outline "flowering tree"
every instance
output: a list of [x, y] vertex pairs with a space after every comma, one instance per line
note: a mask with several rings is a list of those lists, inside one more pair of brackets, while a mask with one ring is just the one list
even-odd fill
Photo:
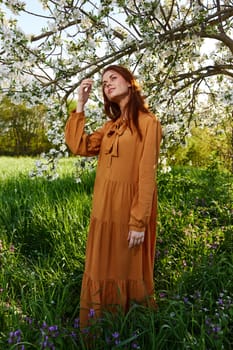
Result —
[[[97, 1], [77, 0], [40, 0], [44, 10], [43, 14], [30, 13], [25, 2], [18, 0], [0, 0], [3, 5], [12, 11], [13, 18], [6, 17], [2, 6], [0, 16], [1, 24], [0, 31], [1, 93], [11, 95], [14, 101], [24, 100], [31, 105], [42, 103], [46, 104], [48, 112], [47, 119], [50, 126], [48, 136], [54, 147], [46, 158], [53, 163], [66, 150], [63, 139], [63, 131], [67, 102], [72, 100], [76, 89], [84, 77], [95, 77], [96, 86], [89, 109], [92, 120], [98, 121], [101, 115], [101, 104], [98, 90], [100, 79], [99, 74], [105, 66], [114, 63], [125, 64], [133, 70], [142, 84], [144, 93], [152, 110], [157, 113], [163, 125], [167, 147], [174, 142], [180, 142], [181, 138], [188, 133], [191, 125], [198, 117], [208, 105], [215, 104], [214, 112], [211, 107], [206, 114], [205, 123], [216, 123], [216, 116], [219, 109], [219, 118], [226, 117], [225, 108], [232, 106], [233, 98], [232, 80], [233, 76], [233, 0], [227, 0], [164, 0], [158, 1], [138, 0], [101, 0]], [[17, 18], [22, 13], [31, 14], [33, 24], [33, 17], [40, 16], [45, 24], [40, 33], [25, 33], [18, 27]], [[214, 42], [214, 49], [208, 48]]]

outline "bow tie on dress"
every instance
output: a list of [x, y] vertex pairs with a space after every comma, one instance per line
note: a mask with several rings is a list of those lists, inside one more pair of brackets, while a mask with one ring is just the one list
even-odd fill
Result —
[[119, 137], [123, 134], [127, 127], [127, 123], [121, 119], [121, 120], [118, 121], [114, 123], [107, 133], [107, 140], [105, 148], [105, 154], [108, 154], [109, 156], [109, 162], [108, 166], [110, 166], [112, 161], [112, 157], [118, 157], [118, 151]]

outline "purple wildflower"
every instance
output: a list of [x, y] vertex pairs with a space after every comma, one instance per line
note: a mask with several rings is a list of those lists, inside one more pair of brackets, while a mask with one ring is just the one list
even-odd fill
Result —
[[221, 329], [221, 327], [216, 325], [212, 327], [212, 329], [215, 334], [219, 332]]
[[218, 305], [223, 305], [223, 299], [221, 298], [219, 298], [217, 302]]
[[89, 333], [89, 327], [83, 329], [80, 331], [84, 334], [85, 334]]
[[93, 318], [95, 315], [95, 310], [93, 308], [89, 310], [89, 312], [88, 316], [91, 318]]
[[50, 332], [54, 332], [58, 330], [58, 326], [56, 325], [48, 327], [48, 329]]
[[42, 349], [46, 349], [48, 348], [52, 350], [55, 350], [55, 345], [51, 342], [49, 341], [49, 337], [46, 335], [44, 338], [44, 340], [41, 345], [42, 345]]
[[48, 345], [47, 341], [44, 341], [42, 344], [42, 349], [45, 349]]
[[25, 316], [24, 320], [26, 320], [24, 321], [31, 325], [33, 323], [33, 319], [29, 318], [31, 317]]
[[16, 330], [14, 333], [14, 335], [17, 339], [17, 343], [21, 341], [21, 330]]
[[75, 328], [79, 328], [79, 322], [80, 322], [79, 318], [77, 318], [74, 320], [74, 324], [73, 327]]
[[9, 345], [10, 343], [11, 345], [14, 341], [12, 334], [14, 332], [10, 332], [8, 340]]
[[166, 297], [166, 293], [162, 292], [160, 293], [159, 294], [160, 299], [161, 298], [165, 298]]
[[70, 335], [72, 338], [76, 338], [77, 336], [77, 335], [73, 330], [70, 334]]
[[11, 344], [15, 343], [19, 343], [21, 340], [21, 334], [22, 336], [21, 330], [17, 330], [13, 332], [10, 332], [9, 334], [8, 343]]
[[118, 332], [114, 332], [113, 334], [112, 332], [112, 337], [113, 337], [115, 345], [118, 345], [120, 342], [119, 336], [120, 336]]
[[112, 332], [112, 337], [115, 339], [119, 338], [119, 333], [118, 332], [114, 332], [113, 334]]
[[45, 321], [43, 321], [42, 325], [42, 329], [46, 329], [47, 327], [47, 325]]

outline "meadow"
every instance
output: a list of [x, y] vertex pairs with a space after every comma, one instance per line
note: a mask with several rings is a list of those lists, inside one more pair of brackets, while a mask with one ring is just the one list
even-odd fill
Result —
[[226, 349], [233, 349], [233, 176], [228, 172], [215, 168], [173, 167], [170, 173], [158, 173], [159, 203], [156, 256], [154, 272], [158, 310], [154, 311], [134, 303], [126, 315], [106, 313], [102, 319], [97, 321], [90, 315], [90, 327], [84, 330], [79, 330], [79, 296], [85, 257], [85, 247], [88, 228], [94, 178], [94, 172], [83, 173], [81, 182], [75, 181], [74, 159], [61, 160], [58, 179], [51, 181], [40, 178], [29, 178], [28, 173], [33, 166], [34, 160], [30, 158], [15, 158], [0, 157], [0, 346], [0, 350], [51, 349], [114, 349], [173, 350], [192, 349], [199, 350]]

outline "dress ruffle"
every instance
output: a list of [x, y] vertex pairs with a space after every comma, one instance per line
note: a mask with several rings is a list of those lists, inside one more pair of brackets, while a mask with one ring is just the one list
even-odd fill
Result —
[[85, 327], [88, 325], [89, 319], [94, 317], [100, 319], [104, 311], [108, 311], [112, 312], [121, 311], [122, 313], [126, 313], [130, 306], [135, 303], [142, 305], [148, 306], [152, 308], [156, 308], [156, 304], [153, 292], [148, 293], [147, 287], [145, 281], [133, 280], [114, 280], [116, 279], [108, 280], [103, 280], [99, 281], [93, 280], [84, 272], [82, 284], [82, 290], [80, 308], [80, 326]]
[[145, 234], [145, 239], [144, 244], [130, 249], [128, 246], [128, 225], [115, 223], [110, 221], [103, 222], [94, 217], [91, 217], [86, 253], [86, 263], [82, 286], [82, 291], [80, 301], [80, 324], [83, 326], [87, 325], [90, 309], [94, 309], [97, 317], [101, 315], [101, 310], [105, 309], [114, 311], [119, 305], [123, 312], [127, 311], [131, 302], [141, 303], [154, 306], [155, 304], [154, 297], [153, 274], [154, 255], [155, 237], [155, 233], [151, 231], [149, 226]]

